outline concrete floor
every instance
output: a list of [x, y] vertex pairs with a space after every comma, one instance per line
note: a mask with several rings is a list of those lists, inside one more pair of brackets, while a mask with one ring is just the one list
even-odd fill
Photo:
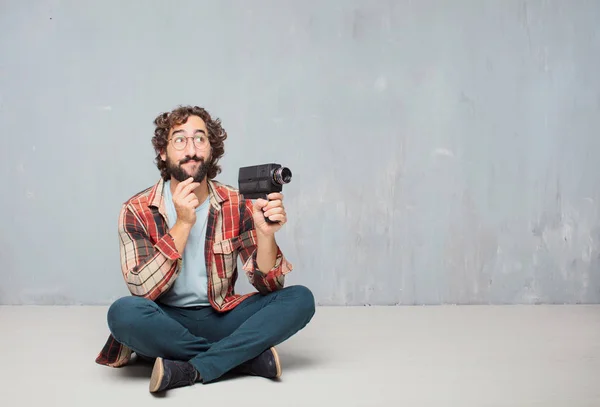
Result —
[[128, 405], [231, 406], [235, 405], [254, 406], [497, 406], [600, 406], [600, 306], [483, 306], [318, 308], [315, 317], [309, 326], [278, 348], [282, 360], [283, 375], [279, 383], [256, 377], [235, 377], [215, 383], [172, 390], [160, 398], [147, 392], [151, 366], [141, 363], [117, 369], [97, 365], [93, 362], [108, 333], [105, 320], [106, 307], [0, 307], [1, 336], [0, 406], [121, 406]]

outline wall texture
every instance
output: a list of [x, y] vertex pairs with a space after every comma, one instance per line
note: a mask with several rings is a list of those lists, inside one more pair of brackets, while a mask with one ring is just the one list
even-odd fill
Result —
[[[284, 190], [290, 220], [277, 239], [295, 267], [288, 284], [304, 284], [312, 288], [320, 305], [367, 304], [600, 303], [600, 24], [600, 3], [592, 1], [317, 1], [107, 1], [99, 2], [11, 0], [0, 4], [0, 167], [3, 174], [0, 228], [0, 304], [105, 304], [127, 293], [120, 273], [116, 223], [121, 202], [158, 180], [150, 141], [154, 116], [179, 104], [200, 104], [220, 118], [229, 133], [220, 181], [236, 185], [238, 166], [276, 161], [291, 167], [295, 178]], [[251, 289], [243, 277], [240, 292]]]

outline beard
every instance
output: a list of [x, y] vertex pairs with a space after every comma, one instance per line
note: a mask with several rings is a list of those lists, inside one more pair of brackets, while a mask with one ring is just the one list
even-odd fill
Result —
[[[192, 176], [194, 182], [202, 182], [206, 176], [211, 165], [211, 164], [206, 162], [203, 158], [196, 156], [193, 157], [187, 156], [177, 164], [171, 161], [168, 156], [166, 162], [168, 174], [180, 182], [184, 181]], [[201, 163], [197, 168], [194, 173], [190, 174], [181, 166], [191, 161], [197, 162]]]

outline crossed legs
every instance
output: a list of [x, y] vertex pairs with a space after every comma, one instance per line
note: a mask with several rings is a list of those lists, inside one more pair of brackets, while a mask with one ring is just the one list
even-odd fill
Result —
[[306, 326], [313, 316], [315, 311], [314, 298], [310, 290], [303, 286], [290, 286], [263, 296], [259, 294], [253, 295], [229, 312], [219, 313], [210, 307], [196, 309], [174, 308], [139, 297], [130, 296], [121, 298], [112, 304], [108, 313], [108, 322], [109, 328], [115, 339], [131, 348], [139, 355], [151, 358], [161, 358], [189, 362], [199, 373], [204, 384], [215, 380], [245, 362], [256, 357], [266, 350], [284, 341]]

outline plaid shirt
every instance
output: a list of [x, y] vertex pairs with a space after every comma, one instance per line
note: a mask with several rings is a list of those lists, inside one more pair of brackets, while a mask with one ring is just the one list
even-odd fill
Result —
[[[243, 295], [234, 294], [234, 285], [237, 278], [237, 255], [241, 257], [243, 268], [251, 284], [263, 295], [284, 287], [284, 276], [292, 270], [292, 264], [287, 261], [278, 246], [275, 266], [265, 274], [259, 270], [256, 260], [256, 235], [252, 215], [252, 201], [242, 199], [235, 188], [208, 179], [210, 208], [207, 223], [205, 258], [208, 277], [208, 299], [213, 308], [220, 312], [229, 311], [256, 292]], [[120, 212], [118, 228], [122, 273], [128, 288], [132, 295], [156, 300], [172, 286], [180, 271], [182, 259], [169, 232], [163, 194], [164, 182], [161, 178], [157, 184], [137, 194], [124, 203]], [[133, 351], [110, 336], [95, 361], [100, 364], [117, 367], [127, 364]]]

